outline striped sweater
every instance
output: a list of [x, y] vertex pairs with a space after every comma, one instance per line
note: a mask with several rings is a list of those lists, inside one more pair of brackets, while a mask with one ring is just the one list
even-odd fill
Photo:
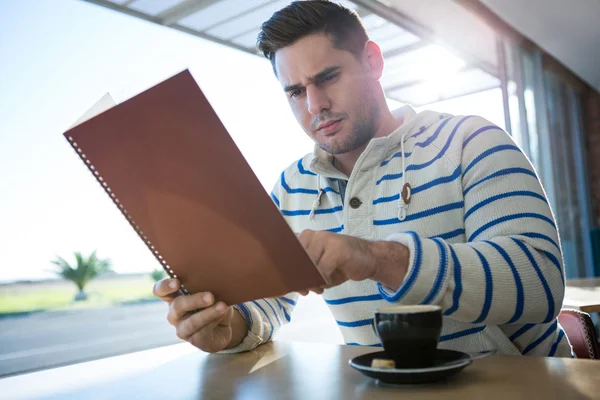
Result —
[[[363, 239], [396, 241], [408, 247], [410, 254], [408, 271], [400, 288], [394, 292], [373, 281], [347, 282], [322, 293], [348, 345], [380, 345], [370, 324], [375, 309], [392, 304], [440, 304], [444, 314], [440, 348], [472, 352], [496, 351], [501, 354], [573, 357], [571, 347], [556, 317], [562, 307], [565, 279], [561, 249], [555, 221], [544, 191], [531, 164], [507, 133], [480, 117], [444, 115], [428, 111], [417, 114], [407, 105], [393, 114], [404, 123], [387, 137], [373, 139], [357, 161], [350, 178], [333, 168], [331, 156], [318, 148], [285, 170], [273, 190], [272, 198], [295, 233], [306, 229], [331, 231], [355, 236]], [[298, 293], [291, 293], [283, 297], [258, 300], [236, 305], [248, 324], [249, 332], [240, 345], [224, 352], [246, 351], [271, 340], [276, 329], [290, 321]], [[412, 186], [412, 197], [404, 217], [399, 214], [403, 178]], [[348, 206], [353, 197], [362, 201], [358, 208]], [[319, 189], [325, 190], [319, 203], [315, 202]], [[404, 147], [405, 177], [403, 173], [401, 147]]]

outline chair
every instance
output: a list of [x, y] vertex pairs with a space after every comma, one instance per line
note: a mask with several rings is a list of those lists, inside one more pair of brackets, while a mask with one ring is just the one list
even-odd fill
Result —
[[600, 347], [598, 343], [595, 328], [589, 314], [573, 309], [562, 309], [558, 317], [558, 321], [563, 328], [573, 348], [575, 354], [577, 358], [594, 359], [600, 359]]

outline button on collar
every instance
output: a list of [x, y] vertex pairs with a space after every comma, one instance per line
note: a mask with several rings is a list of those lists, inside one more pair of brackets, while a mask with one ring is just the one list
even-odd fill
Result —
[[351, 198], [349, 203], [352, 209], [357, 209], [361, 206], [362, 202], [361, 200], [356, 197], [352, 197], [354, 198]]

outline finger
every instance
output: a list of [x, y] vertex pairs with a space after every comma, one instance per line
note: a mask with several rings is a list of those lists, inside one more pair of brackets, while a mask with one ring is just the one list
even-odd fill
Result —
[[310, 245], [312, 241], [313, 236], [315, 232], [309, 229], [305, 229], [307, 230], [303, 230], [298, 236], [298, 239], [304, 249], [307, 249]]
[[231, 325], [232, 320], [233, 320], [234, 313], [234, 309], [232, 306], [228, 306], [226, 311], [221, 318], [218, 319], [217, 324], [220, 325], [227, 326]]
[[189, 313], [194, 312], [199, 309], [202, 309], [211, 306], [214, 302], [214, 296], [209, 292], [200, 292], [187, 296], [180, 296], [173, 300], [171, 304], [167, 319], [173, 325], [177, 325], [179, 321], [187, 317]]
[[324, 291], [324, 289], [320, 287], [314, 287], [316, 288], [312, 288], [309, 290], [317, 294], [322, 294]]
[[227, 307], [223, 302], [219, 302], [212, 306], [194, 314], [179, 323], [177, 327], [177, 336], [181, 339], [186, 341], [193, 335], [201, 330], [206, 328], [207, 332], [213, 331], [219, 323], [221, 319], [227, 311]]
[[154, 285], [153, 290], [153, 294], [154, 296], [166, 301], [170, 300], [179, 295], [179, 291], [180, 283], [178, 279], [171, 279], [167, 278], [159, 281]]
[[232, 337], [232, 330], [230, 326], [217, 326], [213, 328], [208, 327], [197, 332], [187, 339], [188, 342], [204, 351], [211, 353], [214, 353], [224, 349], [230, 342]]
[[309, 290], [301, 290], [296, 292], [303, 296], [305, 296], [309, 294]]

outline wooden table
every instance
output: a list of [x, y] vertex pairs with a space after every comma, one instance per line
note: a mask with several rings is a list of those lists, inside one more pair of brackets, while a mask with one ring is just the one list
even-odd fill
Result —
[[477, 360], [449, 382], [424, 386], [396, 387], [382, 386], [351, 368], [347, 361], [354, 356], [376, 350], [371, 348], [308, 343], [277, 342], [262, 346], [252, 352], [235, 355], [209, 355], [199, 351], [186, 344], [178, 345], [0, 380], [0, 397], [14, 400], [27, 398], [46, 399], [103, 399], [250, 399], [254, 400], [285, 399], [320, 400], [351, 399], [482, 399], [486, 400], [541, 399], [600, 399], [600, 361], [590, 360], [505, 356], [492, 356]]
[[565, 297], [563, 303], [563, 308], [574, 308], [589, 313], [600, 313], [600, 278], [591, 278], [589, 279], [582, 279], [566, 280], [566, 286]]

